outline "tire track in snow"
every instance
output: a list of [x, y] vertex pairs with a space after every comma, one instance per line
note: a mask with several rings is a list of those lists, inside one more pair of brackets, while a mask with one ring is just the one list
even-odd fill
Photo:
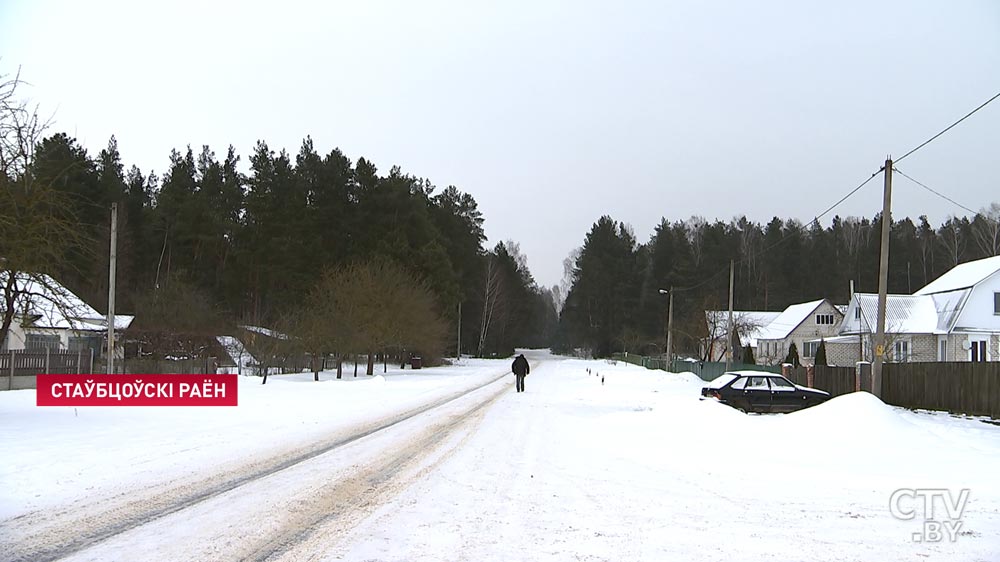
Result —
[[[486, 410], [505, 394], [508, 388], [504, 385], [496, 388], [485, 398], [423, 431], [404, 448], [390, 453], [375, 463], [370, 463], [359, 473], [323, 490], [310, 500], [310, 504], [284, 523], [281, 531], [255, 546], [245, 549], [233, 558], [242, 561], [309, 560], [316, 556], [323, 556], [326, 548], [337, 541], [383, 504], [425, 474], [433, 470], [458, 450], [472, 433], [471, 426], [478, 424]], [[446, 442], [464, 429], [470, 429], [453, 442]]]
[[110, 498], [96, 498], [93, 504], [80, 507], [71, 506], [59, 512], [45, 511], [25, 515], [6, 521], [0, 529], [0, 551], [9, 562], [49, 562], [66, 557], [126, 532], [290, 468], [367, 437], [389, 429], [412, 418], [447, 405], [501, 380], [508, 375], [509, 371], [490, 379], [481, 385], [448, 394], [427, 404], [376, 421], [347, 436], [342, 435], [266, 459], [250, 462], [238, 468], [220, 473], [193, 483], [187, 482], [144, 496], [137, 496], [133, 493], [123, 493]]

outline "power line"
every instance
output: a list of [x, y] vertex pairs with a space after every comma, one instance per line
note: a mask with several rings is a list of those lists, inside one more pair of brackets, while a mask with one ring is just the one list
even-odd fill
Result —
[[896, 160], [896, 162], [900, 162], [908, 156], [928, 144], [978, 111], [999, 97], [1000, 97], [1000, 91], [997, 94], [970, 112], [954, 123], [905, 154]]
[[975, 215], [979, 213], [959, 203], [947, 196], [933, 189], [921, 182], [904, 173], [894, 166], [893, 171], [906, 178], [912, 182], [934, 194]]
[[[819, 224], [819, 219], [824, 216], [837, 207], [861, 189], [885, 169], [882, 167], [836, 202], [821, 213], [817, 215], [808, 223], [804, 226], [810, 226], [814, 223]], [[688, 287], [679, 287], [672, 289], [675, 291], [686, 291], [695, 289], [705, 285], [714, 280], [722, 274], [728, 271], [729, 268], [722, 268], [719, 271], [695, 285]], [[792, 238], [784, 235], [780, 240], [769, 246], [762, 249], [754, 254], [757, 257], [764, 255]], [[735, 261], [738, 265], [746, 262], [748, 258], [741, 258]]]
[[884, 166], [877, 171], [871, 174], [871, 176], [838, 201], [814, 218], [809, 224], [818, 223], [819, 219], [834, 209], [862, 188], [881, 172], [884, 170]]

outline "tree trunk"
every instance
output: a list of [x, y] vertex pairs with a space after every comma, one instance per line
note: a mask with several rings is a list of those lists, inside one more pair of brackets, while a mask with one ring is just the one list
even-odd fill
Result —
[[369, 352], [367, 358], [367, 368], [366, 373], [369, 377], [373, 375], [374, 366], [374, 362], [375, 358], [374, 353]]
[[342, 356], [338, 354], [337, 359], [337, 373], [336, 377], [338, 380], [342, 378]]
[[319, 382], [319, 372], [318, 363], [316, 355], [317, 354], [313, 354], [311, 358], [312, 369], [314, 373], [314, 381]]

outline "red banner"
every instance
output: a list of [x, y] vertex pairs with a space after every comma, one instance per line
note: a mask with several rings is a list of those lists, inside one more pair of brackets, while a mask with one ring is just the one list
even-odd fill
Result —
[[238, 388], [238, 375], [215, 374], [211, 375], [178, 374], [116, 375], [97, 374], [87, 375], [62, 374], [39, 374], [37, 379], [36, 406], [237, 406]]

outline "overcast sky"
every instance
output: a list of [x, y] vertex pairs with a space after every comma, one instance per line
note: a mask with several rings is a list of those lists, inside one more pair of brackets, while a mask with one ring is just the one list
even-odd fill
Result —
[[[626, 2], [460, 1], [256, 2], [16, 1], [0, 1], [0, 73], [12, 74], [20, 65], [26, 93], [95, 156], [115, 134], [125, 163], [163, 174], [171, 148], [211, 146], [220, 158], [231, 143], [246, 161], [257, 138], [295, 154], [307, 134], [322, 154], [338, 146], [351, 158], [367, 157], [384, 173], [397, 164], [408, 173], [471, 193], [480, 204], [490, 242], [518, 240], [538, 283], [552, 286], [562, 279], [562, 261], [603, 213], [632, 225], [640, 242], [647, 241], [662, 216], [673, 222], [696, 215], [726, 221], [743, 214], [756, 221], [792, 217], [807, 222], [880, 168], [887, 155], [900, 156], [1000, 91], [1000, 2], [989, 0], [775, 2], [757, 1]], [[974, 210], [1000, 199], [1000, 99], [898, 165], [899, 169]], [[928, 215], [934, 225], [964, 210], [897, 176], [893, 198], [894, 217]], [[842, 216], [873, 216], [881, 207], [881, 178], [835, 209]]]

